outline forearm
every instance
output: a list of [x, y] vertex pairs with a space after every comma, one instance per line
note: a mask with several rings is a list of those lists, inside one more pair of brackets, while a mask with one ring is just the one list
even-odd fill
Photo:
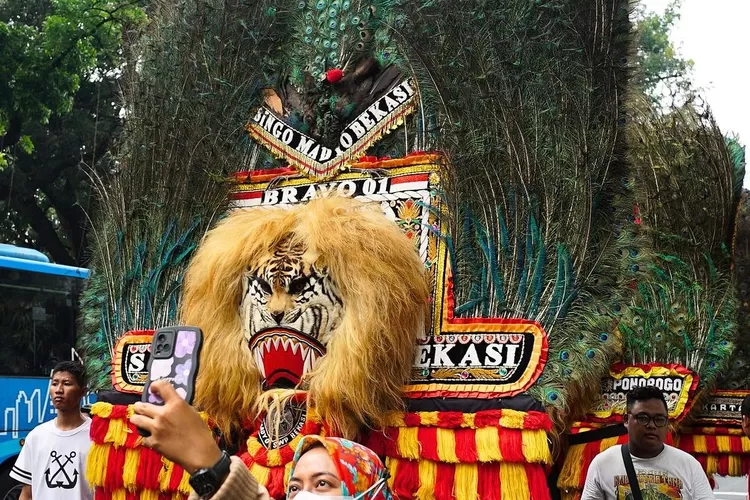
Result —
[[[219, 490], [211, 498], [211, 500], [259, 500], [259, 487], [257, 482], [245, 465], [238, 457], [232, 457], [232, 461], [229, 474], [222, 484]], [[200, 498], [193, 492], [190, 497], [190, 500], [197, 500]]]
[[32, 500], [32, 496], [31, 487], [30, 485], [25, 485], [22, 489], [21, 493], [19, 497], [19, 500]]

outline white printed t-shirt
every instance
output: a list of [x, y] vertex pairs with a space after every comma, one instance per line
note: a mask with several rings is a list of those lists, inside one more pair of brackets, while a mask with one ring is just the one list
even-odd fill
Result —
[[[648, 499], [669, 500], [675, 499], [692, 500], [707, 500], [715, 498], [705, 473], [697, 460], [683, 451], [665, 444], [663, 451], [655, 457], [648, 459], [631, 456], [644, 500]], [[621, 452], [621, 446], [613, 446], [596, 456], [590, 466], [582, 494], [581, 500], [619, 500], [632, 499], [628, 478]]]
[[31, 492], [34, 500], [93, 500], [93, 495], [85, 478], [86, 462], [91, 443], [89, 435], [91, 420], [87, 417], [83, 424], [72, 430], [64, 431], [57, 428], [55, 419], [39, 425], [29, 433], [18, 458], [10, 473], [11, 477], [25, 484], [31, 485]]

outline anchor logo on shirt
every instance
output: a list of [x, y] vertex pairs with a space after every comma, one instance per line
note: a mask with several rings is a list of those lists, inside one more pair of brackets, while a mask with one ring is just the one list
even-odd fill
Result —
[[[50, 455], [52, 459], [52, 462], [45, 472], [45, 479], [47, 486], [51, 489], [55, 488], [72, 489], [76, 486], [79, 473], [73, 460], [76, 456], [76, 452], [72, 451], [69, 455], [58, 454], [56, 451], [52, 451]], [[51, 469], [57, 465], [56, 471], [53, 474]]]

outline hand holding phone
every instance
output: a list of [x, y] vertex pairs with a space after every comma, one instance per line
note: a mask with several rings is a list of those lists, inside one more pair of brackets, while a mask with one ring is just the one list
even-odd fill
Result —
[[143, 429], [146, 434], [143, 444], [184, 468], [190, 475], [198, 469], [210, 467], [219, 460], [221, 453], [214, 436], [207, 424], [196, 410], [181, 399], [171, 384], [164, 380], [157, 380], [152, 383], [152, 390], [161, 396], [166, 404], [156, 405], [140, 402], [134, 404], [134, 413], [130, 420], [139, 430]]
[[[167, 380], [173, 385], [177, 394], [189, 404], [194, 400], [195, 386], [199, 365], [199, 356], [203, 341], [201, 328], [189, 326], [176, 326], [158, 329], [153, 336], [151, 354], [148, 365], [148, 377], [142, 395], [142, 401], [157, 405], [163, 405], [164, 402], [160, 396], [151, 391], [151, 384], [157, 380]], [[139, 429], [139, 433], [144, 437], [148, 437], [146, 431]]]

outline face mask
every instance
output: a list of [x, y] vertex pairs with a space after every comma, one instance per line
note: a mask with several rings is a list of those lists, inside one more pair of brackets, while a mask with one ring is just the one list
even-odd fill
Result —
[[306, 491], [299, 491], [294, 498], [294, 500], [310, 500], [327, 499], [325, 500], [334, 499], [342, 499], [345, 497], [333, 497], [317, 495], [313, 493]]
[[[371, 487], [366, 490], [353, 498], [356, 500], [361, 500], [367, 498], [374, 498], [382, 489], [386, 483], [386, 479], [383, 478], [374, 483]], [[372, 491], [373, 491], [372, 496], [367, 494]]]
[[366, 499], [371, 491], [375, 490], [369, 498], [376, 496], [385, 485], [386, 479], [381, 479], [373, 484], [370, 488], [354, 497], [332, 496], [322, 496], [306, 491], [299, 491], [294, 498], [294, 500], [332, 500], [336, 499], [343, 500], [343, 499], [350, 500], [362, 500]]

